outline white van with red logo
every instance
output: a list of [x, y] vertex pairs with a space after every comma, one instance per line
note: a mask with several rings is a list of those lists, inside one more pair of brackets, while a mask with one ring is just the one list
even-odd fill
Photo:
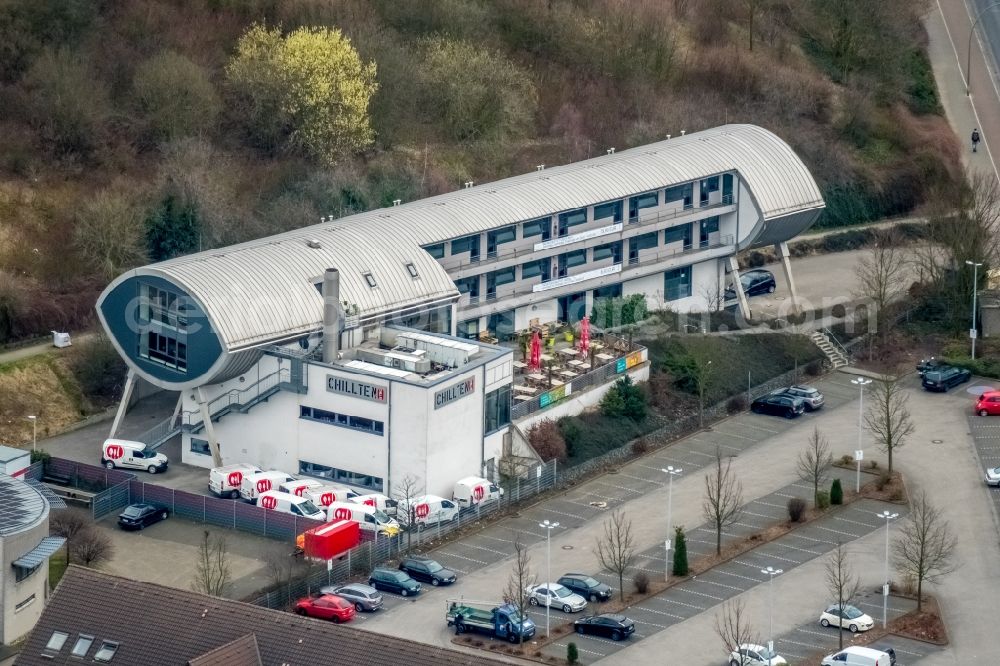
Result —
[[260, 493], [257, 499], [257, 505], [263, 508], [319, 521], [325, 522], [326, 514], [308, 499], [284, 492], [271, 490]]
[[326, 508], [328, 521], [343, 520], [351, 520], [358, 523], [362, 530], [381, 533], [391, 536], [399, 532], [399, 524], [384, 512], [376, 507], [350, 502], [334, 502]]
[[146, 470], [151, 474], [166, 471], [169, 461], [165, 455], [157, 453], [141, 442], [113, 438], [105, 440], [102, 449], [101, 464], [108, 469], [113, 469], [117, 467]]
[[303, 496], [307, 497], [320, 507], [327, 507], [336, 502], [345, 502], [350, 501], [357, 496], [357, 493], [347, 487], [324, 485], [319, 484], [305, 489]]
[[460, 509], [453, 501], [432, 495], [426, 495], [408, 500], [399, 500], [397, 508], [397, 518], [405, 525], [409, 524], [411, 513], [410, 507], [412, 507], [412, 514], [418, 529], [430, 525], [446, 522], [450, 522], [457, 519]]
[[262, 470], [256, 466], [245, 463], [240, 463], [211, 469], [208, 487], [211, 492], [220, 497], [228, 497], [234, 499], [239, 497], [243, 477], [252, 474], [260, 473]]
[[279, 491], [288, 493], [300, 497], [305, 497], [306, 490], [321, 486], [321, 482], [311, 479], [295, 479], [282, 483], [278, 487]]
[[272, 490], [277, 490], [280, 484], [293, 480], [293, 477], [281, 471], [272, 470], [259, 473], [244, 475], [240, 487], [240, 495], [243, 499], [251, 502], [255, 502], [260, 493]]
[[357, 495], [348, 499], [350, 502], [374, 507], [383, 511], [390, 516], [395, 516], [397, 508], [397, 501], [382, 494], [373, 494]]
[[456, 481], [453, 492], [453, 500], [461, 507], [467, 507], [490, 501], [502, 499], [504, 492], [502, 488], [484, 478], [478, 477], [467, 477]]

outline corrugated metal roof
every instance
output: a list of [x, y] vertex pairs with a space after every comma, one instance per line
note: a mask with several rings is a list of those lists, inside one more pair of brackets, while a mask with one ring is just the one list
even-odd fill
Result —
[[[765, 220], [824, 206], [820, 191], [805, 165], [784, 141], [765, 129], [750, 125], [728, 125], [580, 162], [534, 172], [390, 208], [379, 209], [237, 245], [183, 257], [137, 269], [133, 274], [159, 275], [184, 287], [205, 309], [229, 351], [317, 330], [322, 320], [322, 300], [314, 285], [327, 267], [340, 269], [341, 300], [357, 306], [362, 317], [458, 294], [446, 271], [419, 247], [475, 233], [734, 170], [746, 182]], [[420, 277], [412, 279], [404, 265], [412, 261]], [[365, 282], [364, 273], [370, 271], [378, 286], [372, 289]], [[306, 245], [311, 238], [320, 241], [319, 250]]]
[[13, 561], [13, 566], [30, 570], [38, 567], [65, 544], [66, 540], [64, 537], [57, 536], [43, 537], [38, 545], [33, 549], [19, 558]]

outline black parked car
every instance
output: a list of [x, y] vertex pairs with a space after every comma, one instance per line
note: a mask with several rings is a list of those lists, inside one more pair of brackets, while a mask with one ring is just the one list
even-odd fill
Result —
[[159, 521], [167, 519], [168, 515], [167, 509], [159, 508], [149, 504], [133, 504], [126, 507], [124, 511], [119, 515], [118, 523], [121, 528], [127, 530], [140, 530]]
[[805, 405], [804, 400], [781, 393], [772, 393], [754, 400], [751, 404], [751, 409], [754, 413], [778, 415], [788, 418], [795, 418], [802, 414], [805, 410]]
[[599, 614], [580, 618], [573, 623], [577, 634], [589, 634], [609, 638], [615, 642], [629, 637], [635, 630], [635, 625], [633, 620], [623, 615], [617, 614]]
[[435, 586], [454, 583], [457, 575], [452, 571], [443, 567], [440, 563], [432, 559], [416, 556], [411, 556], [403, 559], [398, 568], [405, 572], [418, 581], [428, 582]]
[[606, 601], [611, 597], [612, 591], [609, 585], [602, 583], [589, 575], [574, 573], [566, 573], [557, 582], [565, 587], [578, 594], [588, 601]]
[[968, 370], [945, 365], [940, 365], [932, 370], [928, 370], [923, 374], [922, 384], [925, 389], [929, 391], [944, 392], [952, 387], [970, 380], [972, 373]]
[[372, 571], [367, 584], [378, 590], [392, 592], [405, 596], [418, 594], [422, 586], [405, 572], [386, 568], [377, 568]]
[[[776, 284], [773, 274], [769, 271], [762, 269], [753, 269], [745, 272], [740, 275], [740, 280], [745, 296], [752, 296], [765, 293], [773, 293], [776, 288]], [[725, 291], [725, 300], [733, 300], [737, 298], [734, 286], [728, 286]]]

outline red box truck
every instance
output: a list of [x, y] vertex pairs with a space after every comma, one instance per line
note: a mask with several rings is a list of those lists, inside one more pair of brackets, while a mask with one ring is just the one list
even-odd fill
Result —
[[325, 560], [329, 560], [339, 557], [360, 543], [360, 529], [358, 523], [350, 520], [337, 520], [306, 531], [304, 535], [304, 544], [303, 549], [307, 557]]

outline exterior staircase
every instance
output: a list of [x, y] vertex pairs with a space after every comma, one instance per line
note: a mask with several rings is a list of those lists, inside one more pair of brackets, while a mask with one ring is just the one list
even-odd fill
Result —
[[822, 331], [815, 331], [810, 334], [810, 338], [825, 355], [834, 369], [843, 367], [849, 364], [849, 353], [841, 346], [826, 328]]

